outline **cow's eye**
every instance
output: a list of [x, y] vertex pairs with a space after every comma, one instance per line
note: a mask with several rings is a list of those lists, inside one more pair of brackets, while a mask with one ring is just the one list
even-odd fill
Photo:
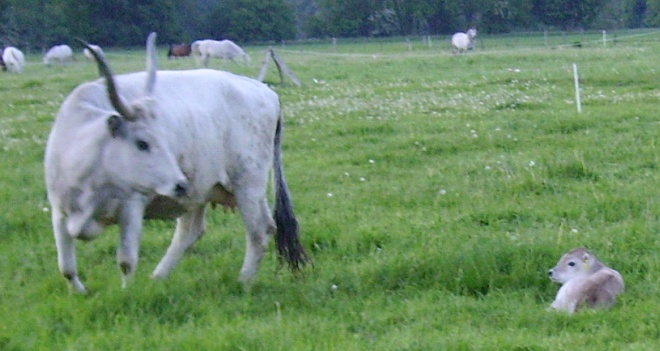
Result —
[[568, 266], [572, 267], [575, 266], [576, 263], [572, 261], [568, 263]]
[[135, 144], [139, 151], [148, 152], [150, 149], [149, 143], [143, 140], [137, 140], [135, 143]]

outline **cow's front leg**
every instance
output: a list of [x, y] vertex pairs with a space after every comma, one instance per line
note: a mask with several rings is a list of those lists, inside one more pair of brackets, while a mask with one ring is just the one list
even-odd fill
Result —
[[128, 282], [132, 277], [137, 267], [139, 248], [139, 244], [142, 232], [144, 209], [145, 203], [141, 200], [129, 200], [122, 204], [120, 212], [120, 241], [117, 252], [117, 263], [122, 275], [122, 288], [126, 287]]
[[66, 227], [65, 218], [59, 210], [53, 207], [51, 216], [54, 235], [57, 251], [58, 266], [61, 273], [65, 278], [70, 288], [76, 293], [86, 293], [86, 290], [84, 286], [80, 281], [77, 273], [75, 249], [75, 239], [69, 235]]
[[152, 274], [152, 278], [163, 278], [167, 276], [171, 270], [180, 260], [183, 256], [186, 250], [194, 244], [205, 232], [205, 204], [195, 210], [184, 215], [177, 219], [177, 224], [174, 235], [165, 255], [163, 257], [155, 269]]

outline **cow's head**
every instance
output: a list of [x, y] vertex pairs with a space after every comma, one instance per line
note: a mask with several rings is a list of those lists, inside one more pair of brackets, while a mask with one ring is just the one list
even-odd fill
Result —
[[119, 96], [114, 78], [103, 56], [86, 43], [81, 41], [97, 61], [100, 74], [105, 78], [109, 100], [117, 113], [107, 117], [107, 131], [111, 137], [103, 150], [104, 168], [110, 179], [120, 187], [146, 194], [156, 194], [173, 197], [182, 197], [187, 195], [188, 182], [176, 160], [176, 156], [167, 143], [167, 130], [158, 122], [156, 102], [152, 97], [156, 79], [156, 60], [155, 33], [150, 33], [147, 42], [147, 78], [144, 96], [126, 104]]

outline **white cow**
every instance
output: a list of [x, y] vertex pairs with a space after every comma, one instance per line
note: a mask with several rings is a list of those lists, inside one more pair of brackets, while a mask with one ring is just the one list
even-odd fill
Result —
[[233, 62], [237, 62], [236, 59], [238, 58], [242, 59], [244, 64], [248, 64], [250, 60], [248, 55], [237, 45], [233, 41], [228, 40], [217, 41], [208, 39], [199, 41], [193, 42], [191, 50], [200, 57], [204, 67], [208, 67], [208, 62], [210, 57], [221, 58], [225, 61], [228, 59]]
[[471, 28], [465, 33], [460, 32], [456, 33], [452, 36], [452, 44], [454, 53], [461, 53], [470, 49], [474, 48], [474, 39], [477, 34], [477, 29]]
[[[104, 57], [104, 53], [101, 47], [97, 45], [89, 44], [89, 47], [93, 50], [94, 50], [102, 57]], [[83, 51], [84, 56], [91, 60], [94, 60], [94, 56], [91, 53], [90, 49], [86, 48], [84, 48]]]
[[54, 61], [62, 65], [66, 65], [69, 61], [73, 59], [73, 51], [69, 46], [64, 44], [65, 45], [57, 45], [52, 47], [46, 54], [43, 59], [44, 64], [48, 66]]
[[[297, 269], [308, 260], [298, 238], [298, 228], [283, 172], [281, 154], [282, 120], [278, 96], [264, 84], [252, 79], [217, 70], [156, 71], [155, 32], [147, 39], [147, 71], [112, 76], [103, 58], [95, 53], [103, 79], [82, 84], [73, 90], [61, 105], [48, 140], [45, 155], [45, 173], [48, 196], [52, 210], [52, 221], [60, 271], [75, 292], [82, 293], [86, 291], [77, 274], [74, 239], [93, 239], [107, 224], [118, 223], [121, 232], [117, 256], [124, 287], [136, 269], [143, 218], [177, 218], [177, 225], [170, 247], [153, 272], [152, 277], [165, 277], [182, 257], [186, 249], [193, 245], [205, 231], [205, 210], [208, 203], [221, 205], [226, 208], [238, 207], [247, 230], [247, 246], [239, 280], [249, 284], [267, 247], [268, 235], [274, 233], [279, 258], [287, 260], [292, 269]], [[267, 202], [267, 185], [272, 168], [276, 210], [271, 215]]]
[[18, 49], [10, 46], [11, 47], [6, 47], [2, 53], [2, 60], [4, 63], [6, 70], [17, 73], [22, 73], [25, 62], [24, 56], [22, 52]]

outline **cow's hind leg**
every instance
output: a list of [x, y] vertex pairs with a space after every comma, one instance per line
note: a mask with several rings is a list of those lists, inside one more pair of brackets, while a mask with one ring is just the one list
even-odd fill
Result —
[[244, 223], [246, 227], [246, 251], [243, 264], [240, 272], [239, 281], [244, 284], [250, 283], [256, 272], [268, 244], [268, 234], [273, 234], [276, 229], [275, 223], [270, 213], [265, 196], [265, 191], [260, 191], [261, 196], [250, 196], [248, 192], [236, 194], [237, 203], [242, 215]]
[[75, 250], [75, 239], [69, 235], [67, 231], [64, 217], [57, 209], [53, 208], [52, 211], [52, 222], [57, 252], [58, 266], [61, 273], [66, 279], [68, 284], [73, 291], [77, 293], [86, 293], [86, 290], [84, 286], [80, 281], [77, 272]]
[[205, 204], [193, 211], [188, 213], [178, 218], [175, 233], [165, 255], [163, 257], [155, 269], [152, 274], [152, 278], [163, 278], [167, 276], [171, 270], [180, 260], [183, 256], [186, 250], [196, 242], [203, 234], [205, 230]]

